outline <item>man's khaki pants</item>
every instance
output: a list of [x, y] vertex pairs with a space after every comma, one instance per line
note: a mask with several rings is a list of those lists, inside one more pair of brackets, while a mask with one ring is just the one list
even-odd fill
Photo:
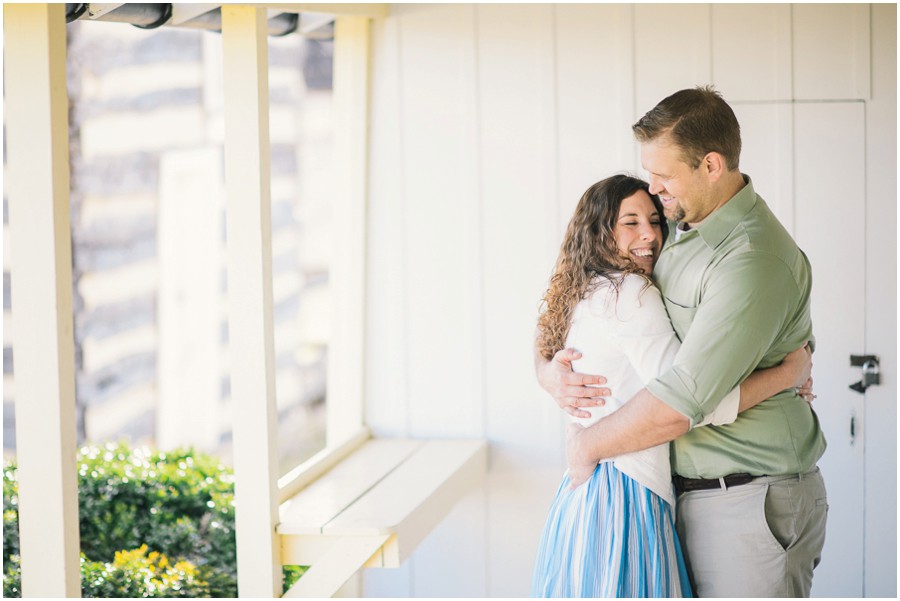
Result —
[[695, 595], [702, 597], [809, 597], [813, 570], [819, 562], [824, 543], [827, 512], [827, 498], [822, 476], [817, 468], [807, 474], [756, 478], [750, 483], [729, 488], [682, 493], [677, 499], [676, 524], [692, 580]]

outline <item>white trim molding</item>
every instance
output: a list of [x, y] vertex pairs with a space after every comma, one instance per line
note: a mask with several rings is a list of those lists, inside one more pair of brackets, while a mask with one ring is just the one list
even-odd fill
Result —
[[72, 269], [69, 196], [68, 99], [66, 84], [65, 4], [6, 4], [4, 10], [8, 196], [11, 246], [12, 320], [15, 348], [15, 395], [19, 512], [19, 528], [23, 597], [80, 597], [79, 519], [77, 493]]
[[231, 356], [231, 389], [233, 401], [233, 422], [238, 588], [240, 597], [280, 597], [282, 581], [279, 545], [275, 533], [277, 518], [277, 442], [272, 283], [271, 213], [269, 145], [268, 46], [265, 9], [252, 6], [222, 6], [222, 37], [224, 62], [226, 206], [229, 323], [229, 345]]

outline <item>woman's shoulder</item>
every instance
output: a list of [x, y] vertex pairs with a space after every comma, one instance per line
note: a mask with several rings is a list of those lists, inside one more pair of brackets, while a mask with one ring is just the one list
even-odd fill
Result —
[[650, 279], [640, 274], [633, 273], [617, 274], [612, 278], [600, 278], [590, 300], [590, 311], [596, 315], [613, 313], [620, 319], [629, 319], [634, 313], [648, 306], [653, 306], [661, 303], [661, 298], [658, 290]]
[[627, 291], [628, 293], [637, 295], [647, 289], [654, 287], [652, 280], [646, 276], [638, 273], [628, 273], [621, 277], [620, 291]]
[[636, 300], [649, 290], [655, 291], [658, 296], [658, 290], [651, 279], [639, 273], [614, 273], [607, 275], [594, 277], [592, 298], [605, 298], [611, 296], [627, 299]]

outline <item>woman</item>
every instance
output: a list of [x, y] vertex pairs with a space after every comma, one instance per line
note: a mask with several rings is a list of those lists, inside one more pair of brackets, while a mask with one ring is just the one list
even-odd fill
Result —
[[[679, 346], [659, 293], [649, 277], [668, 232], [661, 204], [642, 180], [618, 174], [591, 186], [581, 199], [567, 229], [539, 322], [538, 350], [549, 360], [561, 348], [577, 348], [583, 357], [572, 364], [576, 371], [607, 374], [611, 394], [603, 407], [589, 408], [591, 419], [572, 418], [586, 427], [613, 411], [671, 365]], [[589, 481], [573, 490], [565, 475], [549, 513], [540, 543], [532, 587], [532, 597], [691, 597], [690, 585], [674, 526], [674, 504], [667, 444], [599, 463]], [[785, 389], [806, 383], [811, 365], [806, 349], [797, 349], [780, 366], [755, 372], [721, 402], [717, 410], [699, 425], [731, 423], [740, 412]]]

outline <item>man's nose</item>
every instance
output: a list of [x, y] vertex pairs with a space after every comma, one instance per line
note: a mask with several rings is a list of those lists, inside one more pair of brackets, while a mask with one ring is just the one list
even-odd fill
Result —
[[649, 179], [649, 191], [651, 194], [658, 195], [664, 188], [659, 182], [657, 178], [651, 175]]

